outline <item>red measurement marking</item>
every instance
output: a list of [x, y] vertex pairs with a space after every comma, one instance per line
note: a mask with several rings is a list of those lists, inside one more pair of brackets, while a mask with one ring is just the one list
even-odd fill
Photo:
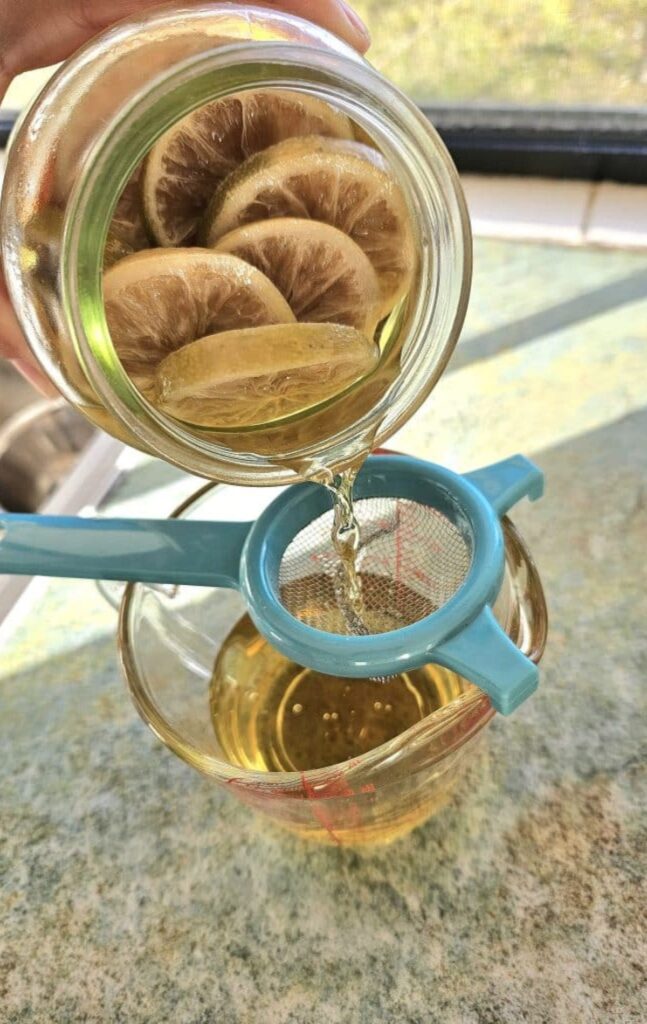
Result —
[[429, 586], [432, 584], [432, 580], [430, 576], [426, 573], [420, 570], [413, 570], [411, 574], [413, 578], [422, 583]]
[[338, 773], [320, 786], [315, 787], [302, 775], [302, 779], [304, 787], [309, 799], [321, 800], [336, 797], [352, 797], [356, 795], [355, 791], [350, 787], [344, 774]]
[[[324, 784], [315, 788], [302, 772], [301, 778], [304, 792], [307, 798], [312, 801], [312, 813], [337, 845], [341, 842], [335, 831], [337, 825], [328, 812], [325, 804], [325, 800], [340, 798], [355, 798], [359, 795], [375, 791], [375, 787], [371, 784], [361, 788], [359, 794], [351, 788], [345, 774], [339, 773], [333, 776]], [[361, 808], [355, 803], [349, 803], [344, 809], [347, 816], [346, 827], [361, 827], [362, 819]]]
[[302, 783], [304, 792], [307, 798], [313, 801], [312, 812], [314, 817], [323, 827], [335, 844], [341, 845], [341, 842], [334, 830], [333, 824], [324, 807], [319, 804], [322, 794], [318, 793], [308, 781], [306, 777], [305, 773], [301, 773]]

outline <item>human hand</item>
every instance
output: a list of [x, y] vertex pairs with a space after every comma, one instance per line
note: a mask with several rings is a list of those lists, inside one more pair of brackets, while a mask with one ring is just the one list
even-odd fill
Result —
[[[159, 5], [160, 0], [32, 0], [27, 4], [19, 4], [14, 0], [0, 0], [0, 103], [13, 77], [23, 72], [62, 61], [93, 36], [113, 23], [146, 8]], [[341, 37], [363, 54], [368, 48], [371, 38], [362, 22], [345, 0], [259, 0], [258, 5], [281, 10], [309, 19]], [[52, 387], [37, 366], [13, 312], [0, 267], [0, 356], [9, 359], [42, 391], [52, 394]]]
[[[0, 100], [12, 78], [22, 72], [62, 61], [93, 36], [115, 22], [146, 8], [159, 5], [160, 0], [32, 0], [27, 4], [19, 4], [14, 0], [0, 0], [0, 37], [3, 41], [0, 50]], [[260, 5], [278, 9], [300, 16], [318, 24], [341, 37], [362, 53], [368, 49], [370, 38], [365, 26], [345, 0], [260, 0]]]

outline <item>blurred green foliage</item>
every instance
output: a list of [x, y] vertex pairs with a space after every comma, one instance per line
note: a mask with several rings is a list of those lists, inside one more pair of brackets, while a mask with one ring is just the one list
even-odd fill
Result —
[[374, 42], [369, 58], [379, 69], [417, 99], [435, 102], [473, 101], [539, 104], [647, 105], [647, 0], [355, 0], [354, 5], [371, 30]]
[[[417, 100], [437, 102], [472, 101], [537, 104], [647, 106], [647, 0], [351, 0], [374, 34], [370, 61]], [[43, 83], [50, 72], [34, 72], [17, 80], [3, 105], [21, 107]]]

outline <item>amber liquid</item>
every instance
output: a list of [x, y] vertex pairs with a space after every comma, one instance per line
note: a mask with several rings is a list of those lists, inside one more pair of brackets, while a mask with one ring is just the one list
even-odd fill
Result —
[[360, 526], [355, 514], [353, 494], [353, 486], [359, 467], [346, 470], [336, 476], [326, 485], [333, 500], [334, 519], [332, 529], [332, 544], [339, 558], [339, 570], [335, 586], [336, 603], [344, 618], [346, 631], [352, 635], [368, 635], [369, 631], [365, 623], [364, 606], [361, 578], [357, 568], [357, 557], [361, 544]]
[[248, 617], [244, 617], [227, 638], [218, 657], [211, 682], [210, 703], [212, 721], [224, 758], [236, 767], [267, 772], [305, 771], [339, 764], [358, 757], [391, 740], [465, 692], [470, 685], [455, 674], [435, 665], [396, 676], [384, 682], [328, 676], [296, 665], [272, 648], [259, 634]]

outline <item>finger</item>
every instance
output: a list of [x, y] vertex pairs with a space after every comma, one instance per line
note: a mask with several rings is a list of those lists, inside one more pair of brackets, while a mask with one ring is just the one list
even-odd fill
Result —
[[21, 357], [28, 351], [28, 347], [14, 313], [0, 268], [0, 357], [12, 359]]
[[37, 364], [27, 344], [13, 310], [1, 272], [0, 273], [0, 358], [8, 358], [27, 380], [42, 393], [49, 396], [58, 394], [56, 390]]
[[47, 397], [60, 397], [59, 392], [44, 374], [40, 368], [26, 359], [11, 360], [12, 363], [25, 379], [40, 393]]
[[260, 0], [264, 5], [272, 8], [289, 12], [320, 25], [343, 39], [360, 52], [364, 53], [368, 50], [371, 41], [369, 31], [359, 16], [345, 0]]
[[[116, 21], [159, 4], [159, 0], [57, 0], [33, 0], [28, 4], [16, 4], [15, 0], [0, 0], [0, 22], [3, 32], [3, 42], [0, 54], [0, 78], [13, 76], [23, 71], [56, 63], [65, 59], [93, 36]], [[370, 43], [370, 37], [362, 22], [345, 0], [260, 0], [263, 6], [292, 13], [310, 20], [335, 33], [360, 51], [365, 53]]]

